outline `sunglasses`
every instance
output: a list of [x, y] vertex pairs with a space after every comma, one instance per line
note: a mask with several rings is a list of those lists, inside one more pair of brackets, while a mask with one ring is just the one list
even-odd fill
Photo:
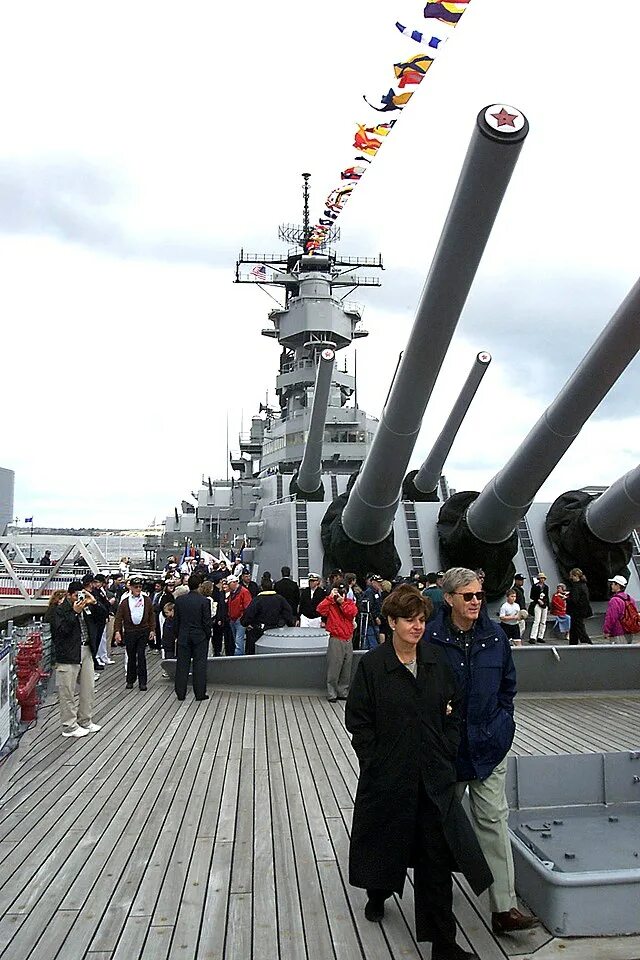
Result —
[[457, 592], [453, 595], [458, 595], [462, 596], [465, 602], [471, 602], [474, 598], [481, 602], [485, 596], [485, 591], [481, 591], [471, 592]]

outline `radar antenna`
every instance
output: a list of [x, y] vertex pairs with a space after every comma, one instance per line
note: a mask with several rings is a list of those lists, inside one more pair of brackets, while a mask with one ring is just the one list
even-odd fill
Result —
[[[309, 207], [309, 200], [310, 196], [309, 187], [310, 173], [303, 173], [303, 225], [293, 224], [282, 224], [278, 230], [278, 238], [289, 244], [294, 244], [306, 251], [306, 243], [311, 233]], [[337, 242], [340, 238], [340, 228], [333, 226], [327, 233], [323, 245]]]

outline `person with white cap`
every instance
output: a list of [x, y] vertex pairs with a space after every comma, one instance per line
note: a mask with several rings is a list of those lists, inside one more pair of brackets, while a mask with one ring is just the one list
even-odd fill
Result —
[[626, 592], [627, 582], [626, 578], [621, 575], [616, 575], [608, 580], [611, 592], [611, 597], [608, 603], [603, 630], [605, 638], [614, 643], [618, 637], [624, 637], [626, 643], [631, 645], [635, 634], [639, 631], [632, 629], [638, 626], [639, 617], [637, 607], [632, 597]]
[[321, 578], [318, 574], [311, 572], [308, 577], [308, 586], [301, 588], [298, 611], [300, 626], [305, 627], [321, 627], [321, 618], [317, 611], [317, 605], [328, 595], [321, 585]]
[[533, 621], [530, 634], [529, 644], [544, 643], [544, 639], [550, 599], [549, 592], [546, 582], [546, 576], [543, 572], [539, 572], [531, 588], [530, 597], [531, 601], [529, 611], [533, 617]]

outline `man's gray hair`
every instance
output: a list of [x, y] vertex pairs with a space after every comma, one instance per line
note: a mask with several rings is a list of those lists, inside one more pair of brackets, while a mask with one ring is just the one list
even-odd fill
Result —
[[443, 593], [447, 593], [452, 594], [458, 592], [460, 588], [464, 587], [478, 579], [477, 573], [469, 568], [459, 567], [454, 567], [449, 569], [445, 572], [442, 587]]

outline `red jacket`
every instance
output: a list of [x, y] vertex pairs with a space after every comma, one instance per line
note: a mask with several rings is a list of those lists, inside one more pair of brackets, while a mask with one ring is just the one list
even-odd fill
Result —
[[252, 601], [251, 595], [248, 589], [241, 585], [238, 590], [230, 593], [227, 602], [227, 613], [230, 620], [237, 620], [241, 619]]
[[357, 606], [355, 601], [345, 598], [341, 606], [334, 597], [330, 595], [321, 601], [317, 606], [317, 613], [326, 619], [326, 628], [331, 636], [344, 641], [351, 640], [354, 629], [354, 619], [357, 614]]
[[550, 610], [553, 616], [565, 616], [567, 612], [567, 606], [566, 599], [562, 594], [555, 593], [551, 599], [551, 605]]

